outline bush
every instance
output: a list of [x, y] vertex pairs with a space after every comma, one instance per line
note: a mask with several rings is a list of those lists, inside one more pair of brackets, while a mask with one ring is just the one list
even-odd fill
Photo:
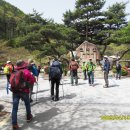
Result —
[[112, 70], [113, 73], [116, 73], [116, 67], [114, 66]]
[[128, 71], [126, 69], [122, 68], [122, 76], [124, 76], [128, 75]]

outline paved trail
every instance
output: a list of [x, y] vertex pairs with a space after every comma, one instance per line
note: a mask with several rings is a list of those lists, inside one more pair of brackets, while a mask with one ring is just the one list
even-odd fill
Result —
[[[81, 79], [79, 81], [79, 85], [77, 86], [71, 86], [70, 84], [70, 80], [68, 79], [64, 79], [63, 85], [64, 91], [64, 97], [63, 99], [63, 94], [62, 85], [60, 85], [60, 101], [56, 102], [52, 102], [50, 99], [50, 86], [48, 80], [45, 80], [41, 78], [39, 79], [38, 102], [34, 101], [32, 104], [32, 112], [34, 116], [34, 118], [32, 122], [28, 123], [26, 123], [25, 118], [25, 108], [23, 103], [21, 100], [20, 103], [18, 115], [18, 122], [21, 128], [20, 130], [129, 130], [130, 128], [130, 120], [103, 120], [102, 121], [101, 116], [108, 115], [126, 115], [130, 116], [130, 80], [129, 78], [120, 80], [116, 80], [112, 78], [108, 81], [110, 81], [110, 87], [108, 88], [103, 88], [104, 83], [104, 79], [95, 79], [95, 86], [93, 87], [88, 85], [87, 81], [85, 81]], [[2, 89], [1, 92], [0, 96], [0, 100], [11, 102], [11, 93], [7, 96], [5, 89]], [[2, 130], [11, 130], [11, 120], [5, 123], [7, 124], [0, 129]], [[6, 110], [11, 112], [11, 103]], [[36, 95], [34, 94], [33, 98], [36, 99]], [[34, 89], [36, 92], [36, 85]]]

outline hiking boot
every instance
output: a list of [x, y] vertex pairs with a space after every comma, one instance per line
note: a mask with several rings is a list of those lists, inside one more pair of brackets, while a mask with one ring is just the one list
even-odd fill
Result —
[[18, 124], [12, 126], [12, 130], [18, 130], [19, 128]]
[[108, 85], [105, 85], [102, 87], [107, 88], [108, 88]]
[[54, 101], [54, 97], [52, 97], [53, 102]]
[[28, 117], [27, 115], [27, 122], [30, 122], [33, 118], [32, 114], [31, 113]]
[[32, 101], [34, 100], [30, 99], [30, 103], [34, 102]]
[[55, 101], [59, 101], [59, 98], [56, 98]]

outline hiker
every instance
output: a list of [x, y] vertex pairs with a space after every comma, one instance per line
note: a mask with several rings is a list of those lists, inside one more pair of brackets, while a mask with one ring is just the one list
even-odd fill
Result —
[[94, 71], [96, 67], [97, 66], [93, 63], [91, 58], [90, 57], [89, 61], [86, 66], [87, 67], [88, 81], [89, 85], [92, 86], [94, 85]]
[[9, 81], [11, 74], [14, 70], [14, 67], [12, 63], [10, 62], [12, 61], [7, 61], [5, 66], [4, 67], [4, 74], [6, 74], [7, 80], [8, 84], [9, 82]]
[[121, 62], [117, 62], [116, 67], [116, 79], [121, 79], [121, 75], [122, 67], [120, 63]]
[[84, 78], [85, 81], [87, 78], [87, 72], [86, 74], [87, 71], [86, 64], [85, 60], [82, 65], [82, 69]]
[[78, 85], [78, 76], [77, 71], [79, 67], [78, 63], [73, 59], [72, 59], [69, 65], [70, 72], [71, 80], [71, 84], [73, 87], [74, 83], [74, 78], [75, 80], [75, 85]]
[[104, 74], [105, 86], [103, 87], [108, 87], [109, 85], [108, 76], [110, 69], [110, 63], [107, 57], [104, 57], [105, 59], [103, 67]]
[[[38, 70], [34, 62], [34, 60], [30, 59], [28, 61], [28, 68], [36, 80], [37, 83], [38, 81]], [[33, 90], [34, 84], [31, 84], [30, 89], [30, 97], [29, 95], [30, 99], [30, 102], [33, 102], [32, 95], [33, 94], [34, 94]]]
[[29, 98], [29, 88], [30, 84], [33, 84], [35, 82], [33, 77], [29, 70], [27, 68], [27, 63], [23, 62], [25, 61], [20, 60], [18, 62], [17, 60], [15, 71], [16, 72], [12, 73], [10, 78], [11, 90], [13, 94], [13, 100], [12, 117], [12, 126], [13, 130], [18, 130], [19, 128], [17, 120], [17, 114], [19, 103], [19, 101], [20, 99], [24, 101], [26, 109], [26, 118], [27, 122], [31, 121], [33, 117], [31, 113], [31, 110]]
[[[57, 58], [55, 58], [50, 66], [49, 71], [49, 81], [51, 81], [51, 99], [54, 101], [58, 101], [59, 99], [59, 86], [62, 75], [63, 71], [62, 73], [62, 68], [60, 63]], [[54, 87], [55, 86], [56, 93], [54, 96]]]

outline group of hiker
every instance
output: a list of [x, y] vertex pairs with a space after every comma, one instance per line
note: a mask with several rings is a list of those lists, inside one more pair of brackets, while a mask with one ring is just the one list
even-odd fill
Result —
[[[90, 86], [94, 86], [94, 72], [96, 68], [96, 64], [94, 64], [91, 58], [90, 58], [88, 62], [83, 61], [82, 68], [81, 66], [83, 73], [83, 79], [86, 80], [88, 79], [88, 83]], [[75, 80], [75, 85], [79, 84], [78, 83], [78, 73], [77, 75], [79, 66], [78, 63], [73, 59], [72, 59], [69, 66], [71, 79], [71, 84], [73, 87], [74, 83], [74, 78]], [[105, 83], [104, 87], [109, 87], [108, 76], [109, 72], [111, 69], [111, 65], [109, 60], [108, 57], [104, 57], [104, 61], [102, 65], [102, 70], [104, 73], [104, 77]], [[116, 64], [116, 79], [120, 79], [121, 77], [121, 71], [122, 67], [120, 63], [119, 64], [119, 60]]]
[[[36, 66], [34, 60], [30, 59], [26, 62], [22, 60], [17, 61], [15, 66], [10, 62], [12, 61], [7, 61], [7, 62], [4, 68], [4, 73], [6, 74], [7, 78], [7, 83], [9, 83], [11, 87], [10, 88], [11, 92], [12, 90], [13, 98], [12, 118], [12, 124], [13, 130], [17, 130], [19, 127], [17, 121], [17, 113], [20, 99], [24, 101], [26, 109], [26, 118], [27, 122], [31, 121], [33, 117], [31, 113], [31, 110], [30, 103], [34, 101], [32, 99], [33, 89], [34, 83], [38, 83], [38, 77], [40, 72], [41, 66]], [[58, 101], [59, 99], [59, 87], [62, 77], [63, 72], [62, 69], [62, 63], [56, 58], [54, 58], [49, 67], [49, 79], [51, 90], [51, 99], [54, 101]], [[91, 86], [94, 86], [94, 72], [96, 68], [96, 64], [94, 64], [91, 58], [90, 58], [88, 62], [83, 61], [82, 67], [81, 67], [83, 72], [84, 80], [88, 80], [88, 84]], [[78, 85], [78, 73], [79, 65], [77, 61], [74, 60], [76, 59], [72, 59], [69, 64], [70, 75], [71, 79], [71, 85]], [[108, 76], [110, 69], [110, 63], [107, 57], [105, 60], [102, 66], [102, 70], [104, 71], [104, 75], [105, 85], [104, 87], [109, 87]], [[116, 79], [121, 78], [121, 64], [118, 62], [116, 66], [117, 73], [116, 75]]]

